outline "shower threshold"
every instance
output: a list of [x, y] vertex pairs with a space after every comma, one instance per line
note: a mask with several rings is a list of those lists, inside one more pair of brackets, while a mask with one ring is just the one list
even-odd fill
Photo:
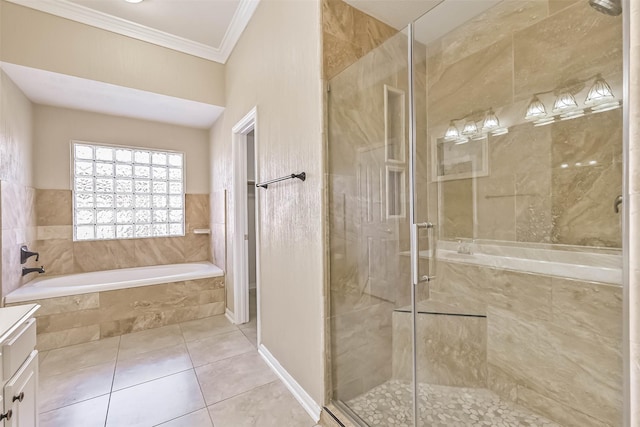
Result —
[[[560, 425], [533, 413], [513, 403], [502, 399], [488, 389], [466, 388], [424, 384], [419, 384], [418, 391], [420, 426], [443, 427], [495, 426], [504, 427], [561, 427]], [[359, 418], [370, 426], [389, 426], [412, 427], [412, 388], [410, 383], [394, 380], [390, 380], [345, 403]]]

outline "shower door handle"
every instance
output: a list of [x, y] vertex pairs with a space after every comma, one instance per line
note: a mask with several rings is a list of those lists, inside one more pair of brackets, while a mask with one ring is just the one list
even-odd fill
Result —
[[[435, 253], [434, 224], [427, 222], [413, 224], [411, 231], [411, 244], [412, 272], [413, 284], [415, 285], [433, 280], [436, 277], [433, 274], [435, 270]], [[428, 233], [429, 253], [429, 275], [422, 275], [419, 270], [420, 249], [419, 246], [419, 231], [422, 229], [427, 229]]]

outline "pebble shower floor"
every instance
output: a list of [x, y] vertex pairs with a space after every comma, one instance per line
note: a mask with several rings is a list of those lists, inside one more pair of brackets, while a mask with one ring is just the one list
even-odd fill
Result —
[[[532, 414], [525, 409], [499, 398], [496, 394], [486, 389], [478, 389], [420, 384], [418, 393], [420, 418], [422, 425], [434, 427], [469, 427], [473, 426], [512, 427], [560, 427], [559, 425], [540, 416]], [[368, 392], [347, 402], [348, 406], [353, 410], [370, 426], [391, 426], [412, 427], [411, 384], [395, 380], [391, 380], [374, 388]]]

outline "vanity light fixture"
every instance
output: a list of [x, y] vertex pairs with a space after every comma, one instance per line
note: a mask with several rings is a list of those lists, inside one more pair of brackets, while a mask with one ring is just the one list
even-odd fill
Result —
[[500, 124], [499, 120], [495, 113], [494, 113], [492, 109], [489, 109], [487, 113], [483, 122], [482, 131], [485, 132], [489, 132], [499, 128]]
[[532, 121], [541, 119], [546, 117], [547, 113], [546, 109], [543, 103], [539, 99], [536, 94], [534, 95], [527, 108], [525, 115], [525, 120]]
[[552, 111], [555, 113], [563, 113], [572, 109], [577, 108], [577, 103], [574, 96], [570, 92], [566, 91], [561, 93], [557, 97], [554, 104]]
[[556, 114], [560, 114], [560, 120], [566, 120], [576, 118], [584, 115], [584, 110], [579, 108], [574, 96], [568, 91], [564, 91], [559, 94], [556, 99], [553, 107], [552, 112]]
[[534, 122], [534, 126], [542, 126], [550, 124], [554, 122], [555, 118], [552, 116], [548, 117], [546, 109], [544, 105], [540, 100], [537, 95], [534, 95], [527, 108], [525, 115], [525, 120]]
[[460, 138], [460, 133], [453, 120], [452, 119], [449, 126], [445, 132], [444, 137], [445, 140], [455, 140], [459, 138]]
[[598, 76], [589, 90], [589, 91], [585, 100], [585, 105], [591, 106], [592, 111], [596, 112], [607, 111], [621, 107], [620, 106], [620, 102], [615, 97], [609, 84], [600, 76]]
[[476, 124], [473, 120], [467, 120], [465, 124], [461, 133], [466, 136], [472, 136], [478, 133], [478, 128]]
[[144, 0], [125, 0], [126, 2], [134, 4], [140, 3]]

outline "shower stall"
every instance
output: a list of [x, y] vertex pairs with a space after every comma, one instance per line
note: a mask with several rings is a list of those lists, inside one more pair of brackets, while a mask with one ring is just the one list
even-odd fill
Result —
[[327, 97], [329, 213], [331, 395], [334, 405], [354, 423], [365, 426], [621, 426], [623, 422], [622, 297], [622, 223], [619, 207], [623, 178], [623, 19], [614, 0], [548, 0], [460, 1], [431, 1], [430, 9], [329, 80]]

